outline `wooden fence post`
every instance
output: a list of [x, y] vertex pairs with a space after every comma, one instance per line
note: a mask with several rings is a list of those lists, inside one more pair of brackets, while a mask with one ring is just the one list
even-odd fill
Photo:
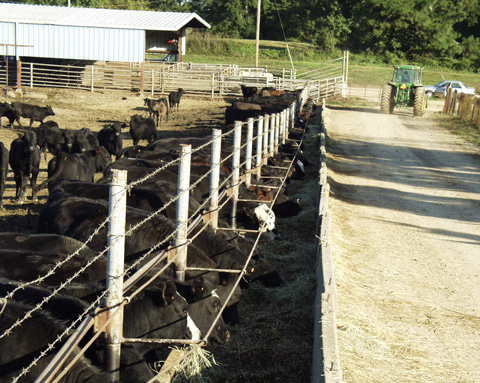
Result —
[[[178, 281], [185, 281], [185, 273], [187, 258], [187, 233], [189, 206], [190, 169], [191, 161], [191, 145], [182, 144], [180, 147], [180, 160], [178, 174], [178, 192], [179, 198], [177, 199], [176, 228], [177, 229], [173, 245], [177, 247], [175, 263], [176, 267], [176, 273]], [[179, 245], [183, 248], [178, 249]]]
[[112, 381], [119, 381], [119, 375], [121, 343], [123, 335], [123, 307], [117, 308], [123, 302], [123, 285], [124, 263], [125, 239], [126, 211], [126, 197], [127, 171], [123, 170], [114, 169], [111, 171], [112, 177], [112, 181], [110, 186], [109, 207], [108, 246], [109, 246], [107, 266], [107, 284], [106, 307], [109, 308], [109, 316], [116, 310], [121, 310], [121, 312], [115, 315], [111, 322], [106, 329], [106, 363], [107, 371], [112, 371]]
[[154, 94], [154, 83], [155, 77], [154, 72], [156, 71], [152, 70], [151, 73], [151, 95], [153, 98]]
[[215, 231], [218, 226], [218, 204], [219, 186], [220, 172], [221, 150], [221, 136], [222, 132], [221, 129], [213, 129], [212, 136], [211, 168], [210, 179], [210, 199], [209, 210], [211, 214], [212, 218], [210, 225]]
[[232, 228], [236, 229], [237, 202], [239, 193], [240, 171], [241, 142], [242, 121], [234, 121], [234, 134], [233, 147], [232, 168], [232, 206], [230, 214]]
[[277, 115], [276, 114], [272, 114], [270, 120], [269, 140], [269, 144], [268, 157], [270, 157], [274, 155], [275, 132], [276, 118]]

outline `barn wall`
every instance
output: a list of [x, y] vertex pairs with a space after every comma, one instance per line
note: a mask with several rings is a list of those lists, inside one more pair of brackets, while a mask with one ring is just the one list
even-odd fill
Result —
[[[18, 48], [17, 56], [39, 57], [61, 59], [96, 60], [130, 62], [144, 62], [145, 30], [87, 27], [32, 24], [17, 23], [17, 30], [16, 43], [22, 45], [33, 45], [33, 47]], [[0, 23], [0, 31], [8, 30], [11, 34], [11, 24], [13, 25], [13, 33], [15, 37], [15, 24], [10, 23]], [[14, 50], [9, 48], [9, 54], [14, 55]]]
[[[0, 23], [0, 44], [15, 44], [15, 23]], [[7, 50], [5, 46], [0, 46], [0, 55], [6, 55]], [[15, 51], [13, 47], [8, 47], [8, 51], [9, 55], [13, 55]]]

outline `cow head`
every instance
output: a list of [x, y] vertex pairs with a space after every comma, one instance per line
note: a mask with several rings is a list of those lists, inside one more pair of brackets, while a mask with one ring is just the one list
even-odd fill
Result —
[[275, 215], [273, 211], [265, 204], [261, 204], [254, 209], [254, 213], [259, 223], [260, 229], [263, 233], [266, 233], [267, 238], [272, 239], [280, 239], [280, 236], [275, 226]]
[[52, 111], [54, 110], [51, 108], [52, 107], [47, 105], [45, 108], [46, 112], [46, 115], [49, 116], [53, 116], [56, 114]]

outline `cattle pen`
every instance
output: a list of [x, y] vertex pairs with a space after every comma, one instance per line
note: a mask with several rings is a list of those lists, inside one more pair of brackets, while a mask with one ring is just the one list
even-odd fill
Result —
[[[252, 119], [244, 123], [236, 123], [233, 131], [225, 132], [214, 129], [209, 142], [196, 147], [182, 146], [177, 151], [183, 153], [178, 160], [164, 165], [158, 172], [176, 166], [188, 170], [189, 157], [199, 153], [209, 153], [211, 157], [211, 170], [191, 185], [179, 184], [177, 197], [167, 203], [163, 210], [170, 205], [177, 205], [178, 217], [177, 226], [167, 238], [134, 264], [130, 265], [118, 278], [126, 279], [122, 293], [131, 293], [128, 297], [120, 297], [117, 302], [119, 306], [106, 321], [105, 316], [95, 314], [95, 307], [112, 291], [108, 288], [85, 312], [82, 319], [74, 322], [65, 332], [64, 336], [73, 331], [74, 335], [64, 346], [56, 359], [52, 361], [53, 370], [45, 370], [37, 382], [60, 381], [62, 376], [57, 374], [61, 367], [59, 360], [67, 358], [77, 345], [82, 343], [81, 337], [93, 327], [98, 331], [95, 336], [99, 336], [120, 315], [122, 308], [140, 291], [130, 292], [143, 273], [156, 268], [159, 275], [172, 263], [177, 264], [179, 280], [189, 267], [182, 255], [188, 254], [188, 247], [197, 234], [195, 227], [205, 225], [220, 231], [236, 230], [234, 218], [237, 202], [242, 202], [237, 193], [239, 185], [260, 185], [270, 177], [261, 175], [261, 167], [278, 153], [279, 147], [286, 142], [293, 143], [298, 150], [303, 140], [288, 140], [288, 132], [299, 132], [297, 124], [299, 119], [307, 120], [311, 113], [312, 101], [340, 94], [345, 90], [345, 70], [341, 58], [318, 70], [303, 74], [282, 71], [273, 76], [268, 76], [272, 71], [265, 68], [260, 71], [247, 68], [213, 66], [214, 68], [184, 63], [182, 67], [162, 66], [162, 70], [143, 68], [143, 81], [139, 68], [134, 66], [125, 68], [104, 66], [91, 68], [60, 67], [23, 62], [21, 81], [26, 90], [41, 87], [70, 87], [93, 92], [109, 90], [122, 91], [143, 91], [146, 95], [159, 96], [184, 86], [189, 96], [204, 96], [211, 98], [238, 96], [241, 84], [270, 87], [299, 93], [297, 100], [281, 112]], [[179, 357], [172, 352], [173, 364], [170, 359], [159, 373], [158, 381], [165, 381], [176, 365], [206, 343], [210, 329], [203, 339], [195, 341], [180, 339], [149, 339], [148, 342], [180, 344], [193, 344], [189, 354]], [[192, 213], [188, 213], [188, 191], [207, 181], [211, 181], [209, 201]], [[55, 290], [54, 294], [58, 293], [91, 265], [113, 250], [113, 236], [128, 236], [141, 225], [129, 228], [126, 234], [107, 234], [112, 244]], [[221, 270], [236, 276], [236, 283], [229, 295], [229, 299], [247, 271], [247, 266], [256, 249], [252, 248], [243, 268]], [[232, 205], [230, 228], [217, 226], [218, 212], [228, 204]], [[105, 227], [109, 221], [108, 216], [83, 245], [88, 246], [95, 235], [106, 234]], [[294, 165], [292, 161], [278, 167], [285, 173], [277, 179], [285, 182]], [[219, 169], [227, 164], [231, 167], [231, 176], [219, 183]], [[220, 146], [227, 142], [232, 153], [219, 159]], [[248, 234], [256, 236], [255, 246], [259, 243], [265, 226]], [[127, 193], [137, 184], [115, 185]], [[61, 342], [59, 337], [45, 352], [53, 350]], [[52, 274], [50, 273], [31, 283], [40, 282]], [[39, 309], [50, 298], [46, 299], [34, 308]], [[226, 300], [216, 320], [227, 306]], [[149, 219], [163, 213], [157, 210]], [[57, 264], [52, 271], [60, 269], [63, 264]], [[129, 343], [140, 339], [127, 339]], [[9, 300], [14, 292], [4, 298]], [[77, 254], [79, 249], [64, 262]], [[269, 204], [275, 204], [275, 196]], [[159, 253], [155, 250], [167, 247]], [[95, 342], [93, 337], [88, 343]]]
[[[254, 184], [262, 179], [260, 172], [261, 165], [277, 152], [281, 143], [287, 140], [287, 133], [299, 129], [294, 125], [300, 116], [301, 112], [304, 117], [305, 109], [311, 108], [311, 102], [306, 103], [309, 97], [307, 88], [299, 96], [295, 103], [281, 113], [250, 120], [246, 123], [236, 123], [233, 131], [222, 133], [216, 130], [212, 134], [212, 140], [207, 144], [194, 148], [183, 148], [187, 155], [198, 152], [218, 152], [218, 149], [209, 148], [214, 142], [229, 141], [233, 143], [232, 153], [216, 163], [225, 164], [225, 161], [232, 161], [232, 179], [222, 180], [223, 184], [212, 188], [212, 196], [216, 195], [215, 190], [221, 191], [218, 196], [218, 203], [224, 206], [227, 202], [227, 198], [238, 198], [235, 190], [239, 183], [247, 183]], [[85, 318], [81, 324], [76, 320], [65, 334], [76, 326], [75, 339], [70, 341], [66, 347], [69, 351], [73, 351], [73, 345], [78, 344], [80, 335], [93, 326], [101, 329], [107, 327], [108, 323], [95, 320], [88, 314], [92, 312], [94, 304], [85, 313]], [[188, 218], [190, 226], [187, 232], [193, 233], [193, 224], [197, 224], [203, 221], [214, 222], [216, 209], [211, 207], [214, 203], [208, 207], [203, 206]], [[180, 251], [170, 250], [157, 255], [145, 269], [169, 257], [174, 261], [175, 253], [179, 255]], [[175, 236], [181, 230], [182, 224], [171, 235], [168, 240], [175, 239], [179, 248], [190, 243], [192, 238], [187, 239]], [[208, 178], [215, 179], [215, 161], [211, 160], [212, 170], [205, 174], [204, 179], [197, 180], [197, 184]], [[139, 274], [134, 274], [124, 283], [125, 291], [134, 285], [136, 278], [139, 278]], [[89, 266], [85, 265], [73, 276], [63, 284], [55, 292], [59, 291]], [[245, 267], [240, 270], [225, 270], [239, 276], [238, 281], [245, 273]], [[52, 272], [35, 282], [39, 282], [61, 267], [61, 263], [52, 268]], [[283, 167], [286, 175], [291, 169], [292, 163], [286, 163]], [[92, 235], [97, 235], [107, 223], [106, 219], [101, 228], [97, 228]], [[177, 165], [181, 160], [165, 165], [165, 168]], [[130, 271], [134, 270], [133, 265], [121, 276], [127, 276]], [[52, 349], [60, 342], [60, 338], [48, 349]], [[179, 203], [181, 192], [177, 199], [168, 203]], [[205, 340], [196, 342], [197, 347], [203, 344]], [[38, 381], [48, 381], [46, 377], [42, 376]], [[175, 343], [190, 343], [174, 339]], [[107, 249], [96, 258], [100, 258], [106, 253]], [[127, 234], [128, 236], [135, 228], [131, 227]], [[257, 129], [257, 134], [252, 133], [255, 125]], [[128, 185], [123, 188], [130, 189], [134, 185]], [[39, 309], [48, 298], [37, 306]], [[301, 141], [293, 141], [296, 145], [300, 145]], [[127, 303], [128, 299], [121, 302], [122, 305]], [[227, 229], [218, 226], [217, 230]], [[20, 326], [21, 320], [15, 327]], [[90, 238], [84, 245], [88, 245]], [[89, 265], [96, 260], [92, 259]], [[163, 374], [168, 373], [162, 369]], [[241, 133], [246, 129], [246, 134]], [[179, 190], [185, 190], [184, 186]], [[165, 339], [159, 342], [165, 343]], [[54, 362], [57, 368], [60, 366]], [[57, 380], [62, 378], [56, 376]], [[159, 244], [160, 248], [164, 244]], [[131, 297], [137, 293], [132, 293]], [[9, 294], [5, 299], [9, 299]]]

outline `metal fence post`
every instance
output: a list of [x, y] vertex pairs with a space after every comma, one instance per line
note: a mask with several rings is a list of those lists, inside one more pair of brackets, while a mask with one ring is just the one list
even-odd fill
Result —
[[237, 204], [239, 192], [240, 172], [240, 160], [242, 122], [240, 121], [234, 121], [234, 134], [233, 147], [232, 168], [232, 206], [230, 214], [232, 228], [235, 229], [236, 228], [236, 224]]
[[151, 95], [153, 98], [154, 94], [154, 81], [155, 77], [154, 72], [156, 71], [152, 70], [151, 73]]
[[221, 136], [222, 132], [221, 129], [213, 129], [212, 134], [212, 144], [211, 161], [210, 186], [210, 199], [209, 210], [213, 219], [210, 221], [210, 225], [215, 231], [218, 226], [218, 202], [219, 188], [220, 172], [221, 150]]
[[269, 140], [269, 142], [268, 157], [275, 155], [274, 154], [274, 150], [275, 134], [275, 130], [276, 114], [272, 114], [270, 120]]
[[[178, 172], [178, 187], [177, 187], [179, 198], [177, 199], [176, 228], [177, 229], [173, 245], [177, 247], [175, 263], [176, 267], [176, 273], [178, 281], [185, 281], [185, 273], [187, 258], [187, 232], [189, 199], [191, 152], [191, 145], [185, 145], [183, 143], [180, 147], [180, 160]], [[178, 249], [179, 245], [183, 248]]]
[[247, 138], [246, 147], [245, 162], [246, 160], [245, 166], [245, 170], [246, 178], [245, 182], [247, 187], [249, 187], [251, 183], [252, 156], [253, 138], [253, 130], [254, 120], [253, 118], [249, 118], [247, 124]]
[[[109, 246], [107, 266], [107, 284], [106, 307], [108, 307], [111, 315], [123, 301], [123, 284], [124, 262], [125, 238], [126, 214], [126, 199], [127, 171], [123, 170], [114, 169], [111, 171], [112, 177], [112, 181], [110, 186], [109, 207], [108, 246]], [[123, 307], [120, 307], [121, 312], [115, 315], [111, 322], [106, 329], [106, 366], [108, 371], [117, 371], [112, 374], [112, 381], [119, 381], [119, 374], [121, 343], [123, 332]]]
[[264, 125], [263, 134], [263, 142], [262, 159], [262, 163], [266, 165], [268, 160], [268, 149], [269, 139], [268, 141], [270, 126], [270, 115], [265, 115]]
[[263, 137], [264, 121], [264, 117], [260, 115], [259, 120], [257, 126], [257, 132], [256, 153], [256, 160], [255, 164], [256, 170], [256, 179], [260, 181], [261, 175], [262, 157], [263, 157], [262, 153], [263, 147]]

